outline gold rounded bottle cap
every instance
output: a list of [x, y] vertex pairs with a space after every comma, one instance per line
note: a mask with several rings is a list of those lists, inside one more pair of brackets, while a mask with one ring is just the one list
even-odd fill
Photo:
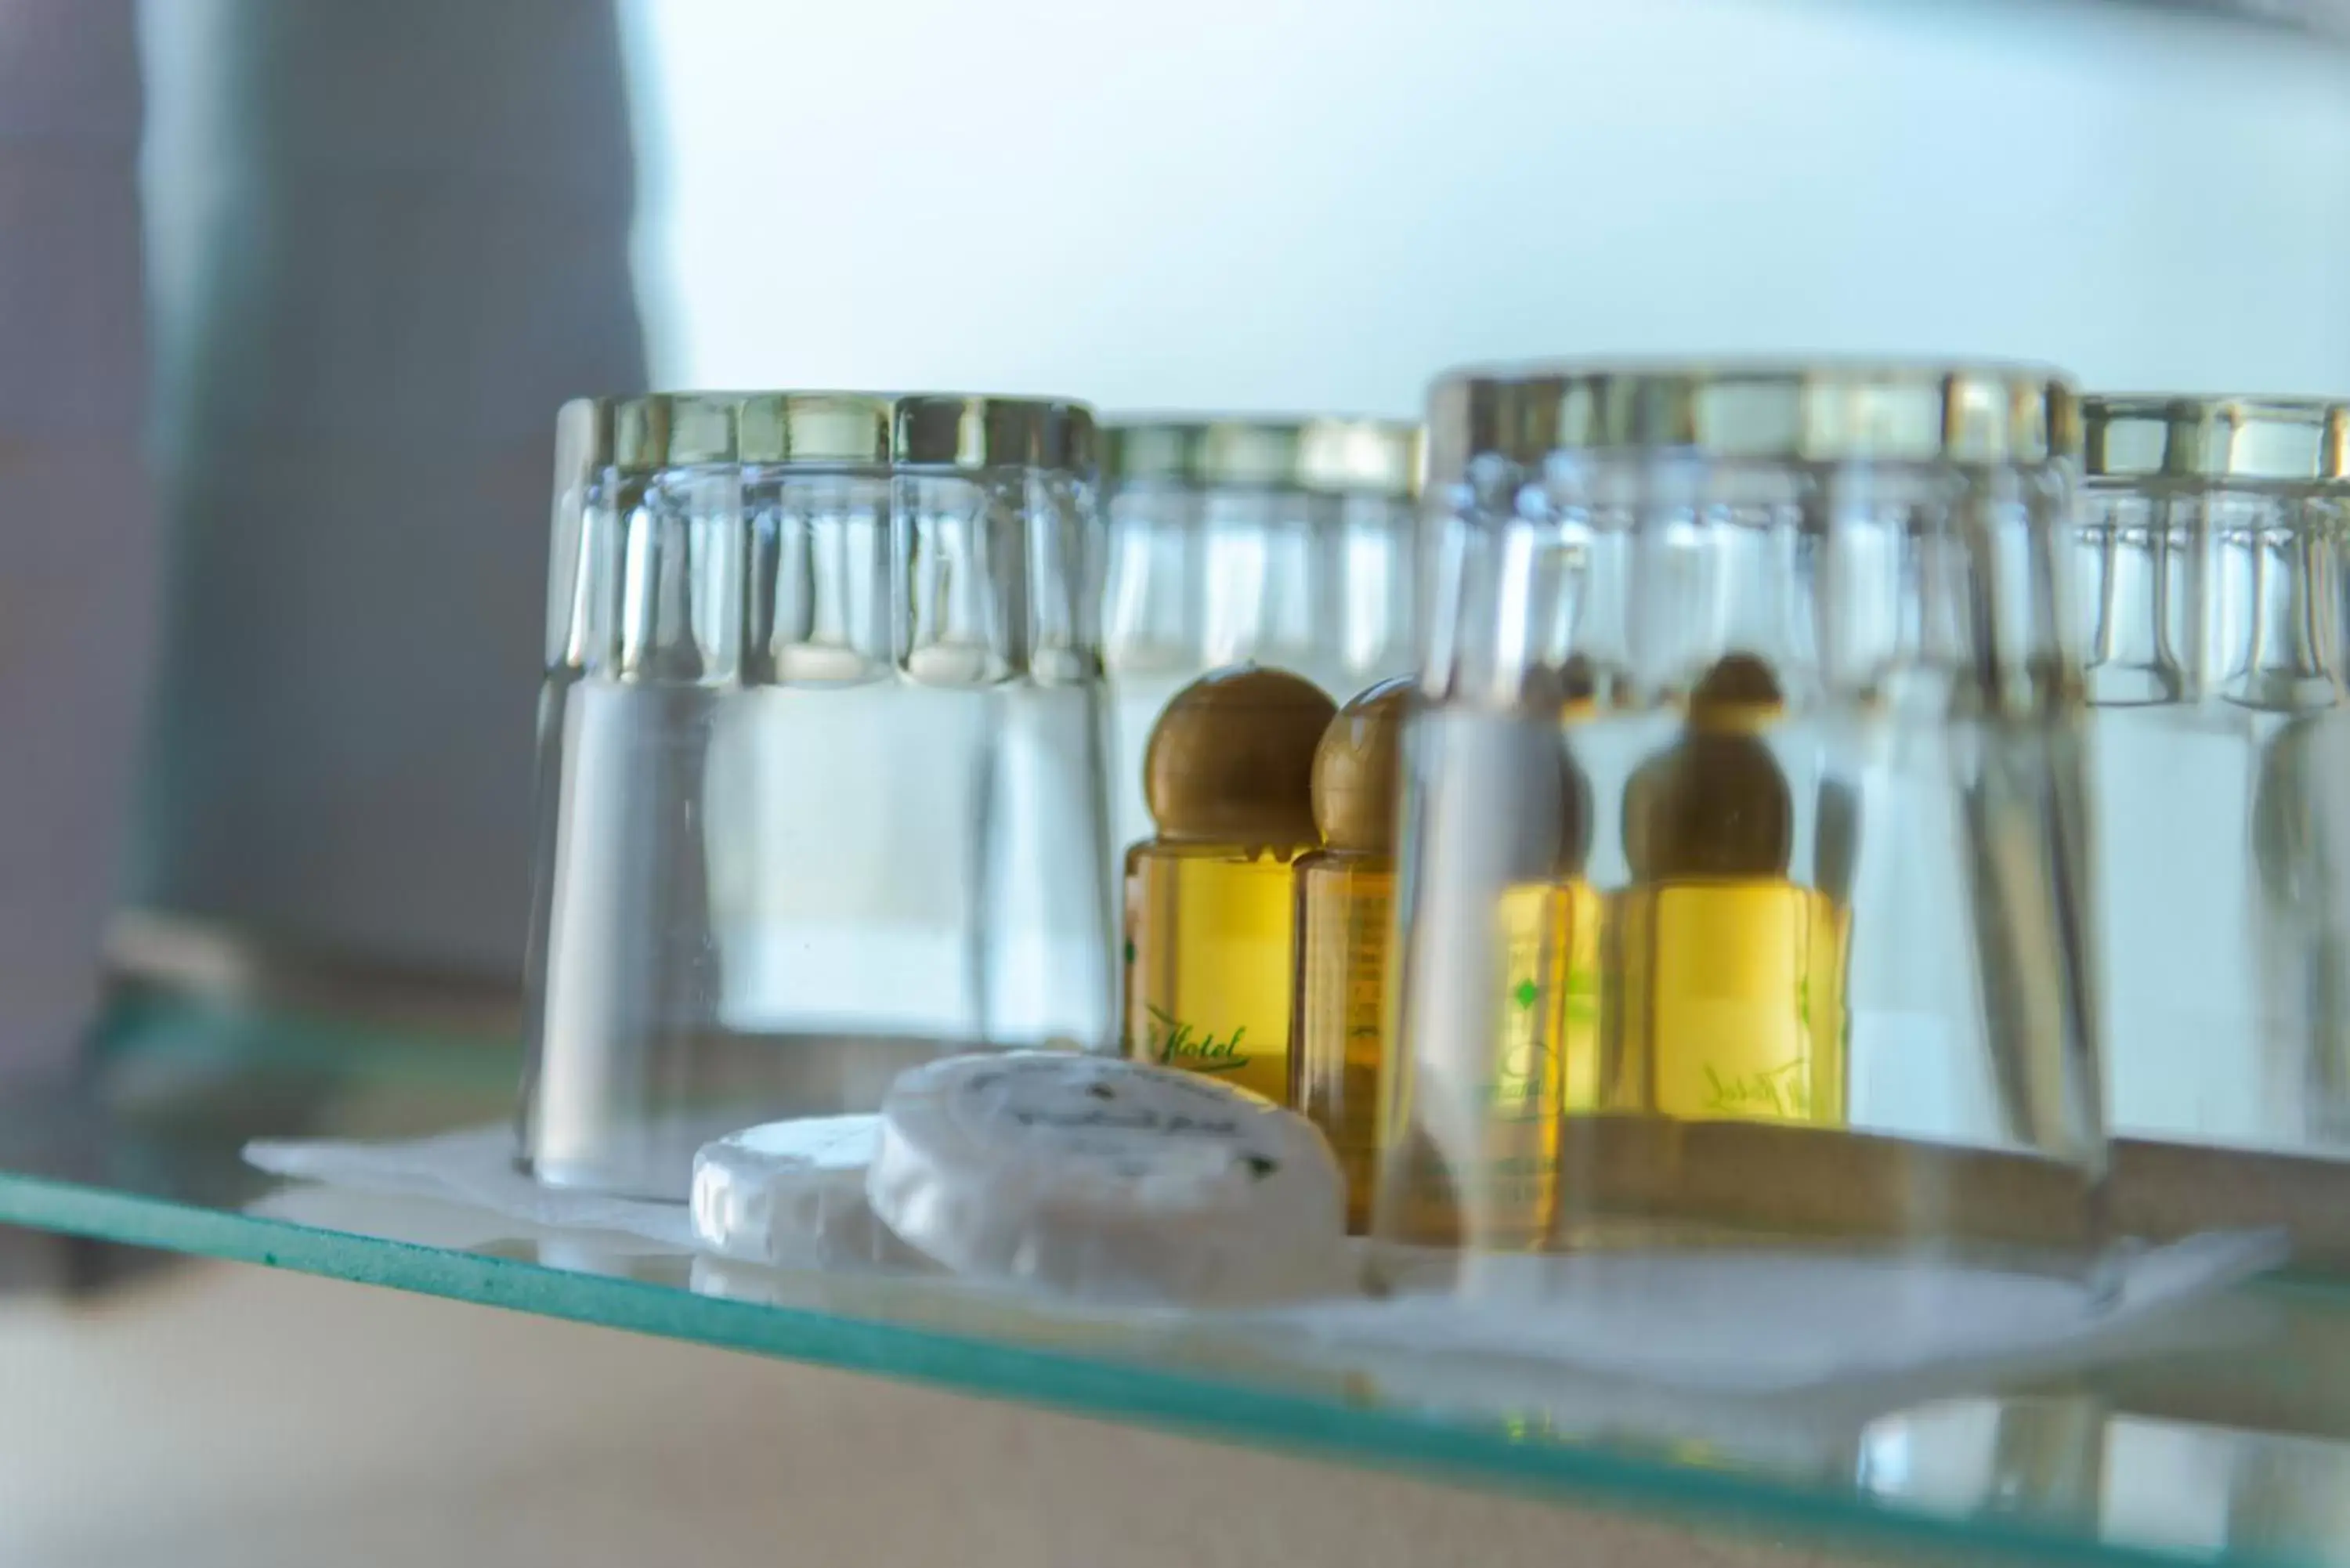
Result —
[[1530, 709], [1554, 709], [1561, 723], [1576, 724], [1597, 716], [1603, 705], [1597, 669], [1587, 656], [1578, 653], [1568, 657], [1563, 663], [1530, 672], [1523, 702]]
[[1690, 725], [1706, 732], [1750, 733], [1766, 727], [1783, 714], [1784, 703], [1783, 689], [1768, 663], [1752, 653], [1734, 652], [1721, 657], [1706, 670], [1690, 691], [1688, 705]]
[[1210, 673], [1178, 692], [1159, 716], [1150, 734], [1144, 759], [1146, 802], [1162, 836], [1284, 848], [1315, 843], [1312, 785], [1315, 752], [1336, 710], [1330, 697], [1312, 681], [1283, 670], [1246, 665]]
[[1409, 678], [1396, 678], [1371, 686], [1340, 708], [1326, 729], [1315, 753], [1312, 774], [1313, 815], [1324, 843], [1332, 848], [1388, 855], [1394, 851], [1402, 731], [1412, 685]]
[[1637, 768], [1626, 792], [1625, 847], [1628, 865], [1636, 879], [1775, 877], [1785, 876], [1793, 856], [1794, 819], [1792, 793], [1783, 770], [1758, 733], [1778, 713], [1783, 694], [1767, 663], [1749, 653], [1732, 653], [1714, 662], [1689, 696], [1689, 730], [1677, 743]]
[[1793, 804], [1785, 776], [1763, 742], [1750, 735], [1693, 730], [1674, 747], [1637, 769], [1626, 793], [1626, 858], [1636, 879], [1775, 877], [1786, 875], [1793, 851]]

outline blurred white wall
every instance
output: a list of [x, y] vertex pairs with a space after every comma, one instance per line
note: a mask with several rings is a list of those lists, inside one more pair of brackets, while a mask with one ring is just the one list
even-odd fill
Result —
[[1465, 359], [1617, 351], [1804, 350], [2017, 355], [2064, 363], [2095, 385], [2321, 391], [2350, 385], [2350, 56], [2289, 33], [2085, 0], [1222, 0], [1096, 6], [1060, 0], [909, 0], [859, 6], [733, 0], [625, 0], [645, 178], [637, 254], [658, 385], [917, 385], [1070, 392], [1108, 406], [1415, 408], [1430, 372]]

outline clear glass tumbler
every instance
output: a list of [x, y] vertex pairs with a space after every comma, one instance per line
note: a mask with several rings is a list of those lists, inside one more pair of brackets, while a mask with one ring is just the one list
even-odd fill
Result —
[[2350, 403], [2181, 396], [2110, 396], [2085, 400], [2086, 473], [2077, 558], [2090, 722], [2090, 777], [2100, 816], [2099, 898], [2107, 912], [2104, 961], [2110, 992], [2109, 1109], [2116, 1132], [2189, 1141], [2341, 1154], [2350, 1139], [2350, 682], [2343, 636], [2350, 524]]
[[2070, 528], [2080, 442], [2076, 397], [2061, 377], [2021, 367], [1833, 365], [1546, 368], [1455, 373], [1434, 389], [1430, 426], [1430, 602], [1418, 710], [1406, 731], [1394, 993], [1375, 1229], [1402, 1256], [1760, 1249], [1872, 1260], [1998, 1258], [2038, 1277], [2090, 1283], [2101, 1250], [2106, 1158], [2081, 767], [2081, 670], [2072, 642]]
[[1103, 481], [1109, 537], [1102, 598], [1104, 659], [1113, 703], [1113, 809], [1117, 840], [1125, 845], [1149, 837], [1155, 828], [1144, 801], [1144, 750], [1158, 717], [1175, 692], [1207, 672], [1253, 661], [1310, 679], [1339, 703], [1380, 680], [1409, 671], [1414, 652], [1412, 544], [1421, 453], [1416, 423], [1345, 418], [1159, 418], [1112, 420], [1104, 426]]
[[1093, 421], [1079, 404], [980, 397], [782, 392], [669, 395], [573, 404], [562, 413], [545, 692], [522, 1152], [540, 1180], [640, 1197], [683, 1198], [695, 1147], [713, 1135], [775, 1116], [871, 1109], [899, 1070], [944, 1051], [1060, 1041], [1094, 1050], [1114, 1043], [1104, 717], [1092, 584], [1097, 551]]

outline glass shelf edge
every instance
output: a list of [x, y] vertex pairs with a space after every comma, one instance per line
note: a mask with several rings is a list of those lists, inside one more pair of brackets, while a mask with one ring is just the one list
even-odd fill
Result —
[[[1682, 1524], [1721, 1537], [1790, 1542], [1869, 1556], [1962, 1552], [2012, 1561], [2298, 1568], [2300, 1553], [2246, 1543], [2099, 1532], [2100, 1525], [1877, 1495], [1846, 1473], [1831, 1482], [1800, 1447], [1793, 1471], [1629, 1436], [1611, 1422], [1533, 1436], [1474, 1417], [1378, 1406], [1348, 1382], [1291, 1385], [1276, 1355], [1259, 1381], [1256, 1360], [1118, 1336], [1066, 1341], [1050, 1323], [931, 1291], [818, 1276], [784, 1277], [779, 1299], [764, 1301], [687, 1282], [680, 1258], [574, 1260], [572, 1240], [468, 1229], [477, 1213], [430, 1217], [349, 1207], [348, 1190], [270, 1184], [237, 1156], [253, 1135], [402, 1137], [496, 1121], [509, 1114], [516, 1059], [510, 1044], [199, 999], [154, 995], [111, 1012], [90, 1080], [36, 1096], [0, 1096], [0, 1221], [160, 1251], [257, 1264], [909, 1382], [1303, 1457]], [[2332, 1444], [2350, 1476], [2350, 1378], [2326, 1378], [2306, 1397], [2291, 1367], [2219, 1366], [2147, 1362], [2154, 1383], [2090, 1390], [2114, 1415], [2254, 1440]], [[2263, 1284], [2261, 1293], [2308, 1300], [2319, 1355], [2350, 1342], [2350, 1296], [2338, 1275]], [[2026, 1381], [2024, 1400], [2074, 1395]], [[2004, 1399], [2010, 1389], [1953, 1390]]]
[[202, 1210], [79, 1183], [0, 1171], [0, 1222], [196, 1257], [246, 1263], [878, 1376], [1200, 1438], [1639, 1516], [1780, 1543], [1782, 1530], [1812, 1544], [1873, 1554], [1950, 1549], [2020, 1561], [2158, 1566], [2212, 1561], [2204, 1554], [2093, 1542], [2012, 1521], [1944, 1517], [1863, 1502], [1814, 1498], [1762, 1479], [1618, 1456], [1568, 1444], [1532, 1445], [1426, 1421], [986, 1340], [762, 1303], [683, 1296], [670, 1285], [616, 1280], [600, 1282], [603, 1300], [622, 1309], [592, 1314], [567, 1303], [555, 1283], [566, 1272], [545, 1265], [319, 1229], [286, 1220]]

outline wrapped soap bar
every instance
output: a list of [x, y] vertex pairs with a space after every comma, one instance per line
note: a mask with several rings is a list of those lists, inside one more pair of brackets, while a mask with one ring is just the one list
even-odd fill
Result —
[[866, 1199], [867, 1176], [878, 1140], [879, 1116], [868, 1114], [797, 1118], [754, 1127], [703, 1146], [695, 1156], [690, 1202], [696, 1239], [705, 1249], [726, 1257], [787, 1267], [924, 1266], [924, 1260], [903, 1246], [877, 1220]]
[[1312, 1124], [1254, 1096], [1201, 1075], [1108, 1058], [1055, 1052], [1017, 1052], [948, 1058], [902, 1075], [885, 1099], [867, 1194], [874, 1212], [904, 1242], [962, 1275], [1010, 1281], [1087, 1300], [1228, 1305], [1350, 1289], [1344, 1238], [1344, 1187], [1333, 1152]]

